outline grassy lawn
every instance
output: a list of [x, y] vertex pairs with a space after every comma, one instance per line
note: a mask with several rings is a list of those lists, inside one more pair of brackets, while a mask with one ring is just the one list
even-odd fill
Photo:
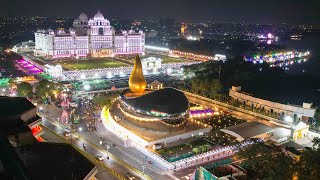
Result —
[[[165, 56], [156, 55], [152, 54], [147, 54], [149, 55], [141, 56], [140, 55], [140, 59], [148, 58], [149, 57], [153, 57], [160, 58], [164, 61], [162, 61], [163, 64], [174, 63], [185, 62], [185, 60], [183, 59], [171, 57]], [[122, 56], [119, 58], [126, 60], [133, 61], [135, 57], [134, 55], [130, 55], [128, 56]]]
[[127, 66], [129, 65], [116, 61], [112, 61], [112, 59], [106, 58], [87, 58], [85, 59], [79, 59], [78, 62], [78, 64], [76, 59], [68, 60], [55, 60], [54, 63], [59, 64], [65, 69], [74, 70], [94, 69], [101, 68], [105, 68], [120, 67]]
[[166, 57], [162, 56], [164, 57], [159, 57], [162, 58], [163, 61], [161, 62], [165, 64], [168, 63], [172, 63], [185, 62], [184, 60], [176, 58], [170, 57]]

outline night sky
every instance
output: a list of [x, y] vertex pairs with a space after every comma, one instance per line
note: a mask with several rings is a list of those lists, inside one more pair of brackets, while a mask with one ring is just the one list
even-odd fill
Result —
[[106, 17], [136, 17], [140, 16], [159, 17], [180, 17], [192, 19], [205, 19], [212, 18], [217, 21], [229, 21], [256, 23], [279, 23], [286, 22], [290, 24], [299, 24], [303, 23], [310, 24], [320, 24], [320, 19], [319, 0], [231, 0], [49, 0], [1, 0], [0, 9], [0, 16], [54, 16], [77, 17], [82, 11], [87, 12], [90, 18], [99, 8]]

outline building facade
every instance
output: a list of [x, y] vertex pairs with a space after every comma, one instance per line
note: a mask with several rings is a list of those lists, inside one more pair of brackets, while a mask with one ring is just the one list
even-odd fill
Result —
[[123, 31], [116, 33], [115, 29], [110, 25], [110, 21], [104, 17], [102, 13], [98, 12], [92, 18], [88, 19], [87, 15], [83, 13], [73, 23], [73, 27], [66, 31], [63, 29], [59, 29], [56, 31], [50, 29], [46, 30], [39, 30], [35, 32], [35, 45], [34, 56], [43, 56], [49, 58], [72, 57], [110, 57], [119, 54], [144, 54], [145, 46], [145, 35], [143, 31], [133, 31], [135, 30]]
[[229, 91], [229, 96], [235, 101], [236, 101], [244, 106], [248, 106], [252, 108], [253, 109], [257, 109], [265, 111], [265, 112], [277, 115], [281, 117], [286, 121], [290, 123], [298, 124], [301, 120], [302, 121], [308, 122], [308, 119], [314, 117], [316, 110], [315, 108], [312, 108], [312, 103], [305, 103], [301, 106], [287, 104], [283, 104], [266, 100], [249, 95], [241, 91], [241, 86], [232, 86], [232, 87]]

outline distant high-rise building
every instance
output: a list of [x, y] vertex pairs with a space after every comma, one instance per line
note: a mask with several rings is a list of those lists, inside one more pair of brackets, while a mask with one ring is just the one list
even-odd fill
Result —
[[39, 30], [35, 32], [35, 44], [34, 56], [44, 56], [49, 58], [70, 57], [84, 57], [88, 56], [97, 57], [102, 57], [113, 56], [119, 54], [143, 54], [145, 49], [145, 35], [143, 31], [133, 31], [135, 30], [123, 31], [120, 33], [116, 33], [109, 20], [104, 18], [103, 13], [97, 12], [93, 18], [88, 19], [87, 15], [83, 13], [73, 22], [73, 28], [70, 28], [68, 32], [61, 28], [56, 31], [50, 29], [46, 30]]

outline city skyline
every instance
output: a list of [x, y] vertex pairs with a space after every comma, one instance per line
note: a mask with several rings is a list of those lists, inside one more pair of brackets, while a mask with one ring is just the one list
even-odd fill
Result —
[[317, 25], [320, 17], [320, 13], [317, 9], [317, 1], [313, 0], [302, 3], [296, 0], [291, 1], [285, 0], [280, 2], [273, 0], [269, 1], [262, 6], [261, 2], [251, 0], [241, 1], [230, 0], [219, 2], [204, 0], [199, 1], [195, 4], [192, 0], [183, 1], [179, 0], [172, 2], [166, 0], [162, 1], [156, 1], [151, 3], [145, 0], [139, 0], [134, 3], [123, 2], [120, 7], [118, 2], [113, 0], [106, 2], [88, 2], [83, 0], [77, 1], [66, 1], [58, 0], [49, 6], [38, 0], [31, 0], [25, 4], [23, 9], [19, 9], [14, 6], [23, 2], [19, 0], [10, 1], [6, 0], [0, 8], [0, 17], [17, 16], [55, 16], [75, 18], [80, 12], [84, 12], [90, 15], [99, 10], [108, 17], [118, 17], [122, 18], [131, 17], [167, 17], [188, 19], [195, 20], [206, 20], [210, 19], [215, 21], [238, 22], [269, 24], [278, 24], [282, 23], [295, 24], [312, 24]]

